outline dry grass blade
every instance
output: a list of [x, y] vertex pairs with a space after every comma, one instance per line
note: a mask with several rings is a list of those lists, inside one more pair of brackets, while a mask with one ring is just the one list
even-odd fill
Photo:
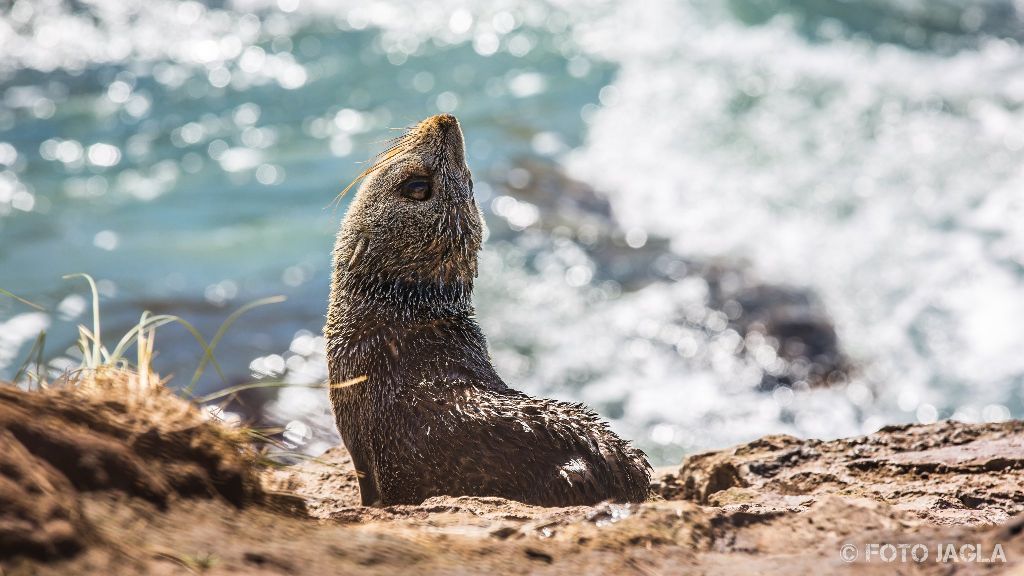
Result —
[[211, 554], [199, 555], [192, 555], [176, 552], [172, 550], [163, 548], [155, 548], [151, 550], [154, 557], [171, 561], [181, 566], [191, 573], [196, 574], [205, 572], [213, 567], [217, 563], [218, 559], [215, 555]]
[[349, 387], [366, 381], [369, 378], [365, 375], [362, 375], [336, 384], [332, 384], [327, 387], [330, 389], [337, 389]]
[[[266, 382], [255, 382], [238, 385], [223, 389], [216, 392], [199, 397], [193, 398], [193, 401], [203, 404], [232, 395], [239, 392], [252, 389], [279, 388], [289, 387], [302, 388], [321, 388], [324, 386], [317, 384], [310, 385], [294, 384], [278, 381], [268, 381]], [[343, 388], [361, 383], [367, 380], [367, 376], [363, 375], [337, 384], [333, 384], [327, 387], [331, 389]]]
[[[142, 327], [139, 332], [137, 342], [137, 366], [139, 371], [141, 387], [145, 389], [152, 385], [151, 378], [151, 361], [153, 357], [153, 350], [155, 338], [155, 326], [148, 329]], [[145, 316], [142, 317], [144, 323]]]

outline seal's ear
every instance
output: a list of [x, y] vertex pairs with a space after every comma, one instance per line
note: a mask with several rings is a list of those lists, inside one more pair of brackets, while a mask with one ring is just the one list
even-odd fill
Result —
[[351, 255], [347, 266], [348, 270], [352, 270], [358, 263], [365, 251], [369, 240], [364, 236], [359, 236], [356, 242], [356, 244]]

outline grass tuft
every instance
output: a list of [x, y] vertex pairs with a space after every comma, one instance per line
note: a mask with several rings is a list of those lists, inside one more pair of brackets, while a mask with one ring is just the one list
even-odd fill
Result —
[[[217, 346], [240, 317], [258, 307], [283, 302], [286, 297], [276, 296], [260, 299], [241, 306], [226, 318], [209, 341], [189, 322], [175, 315], [143, 312], [138, 323], [120, 337], [112, 350], [104, 346], [99, 294], [95, 280], [86, 273], [66, 275], [64, 279], [83, 278], [89, 285], [92, 303], [92, 326], [78, 325], [78, 345], [83, 356], [78, 368], [64, 373], [53, 383], [49, 383], [44, 353], [46, 333], [41, 331], [13, 381], [18, 382], [25, 378], [36, 383], [36, 388], [42, 390], [58, 384], [66, 386], [76, 393], [122, 403], [134, 413], [173, 428], [187, 428], [205, 420], [219, 420], [215, 414], [197, 407], [221, 400], [224, 405], [239, 392], [252, 389], [295, 386], [313, 388], [329, 387], [324, 385], [292, 385], [278, 381], [252, 382], [229, 387], [201, 396], [193, 396], [193, 389], [208, 366], [212, 366], [226, 386], [226, 379], [214, 353]], [[180, 324], [191, 334], [203, 350], [203, 355], [188, 385], [176, 393], [166, 386], [168, 380], [158, 377], [152, 367], [157, 329], [170, 324]], [[303, 454], [288, 450], [288, 446], [274, 438], [283, 430], [224, 425], [222, 430], [238, 445], [261, 446], [256, 462], [270, 462], [283, 456], [301, 458]], [[367, 376], [360, 376], [344, 382], [330, 385], [329, 388], [347, 387], [364, 382]], [[135, 358], [128, 358], [131, 347], [135, 347]], [[3, 293], [30, 304], [4, 290]], [[34, 364], [35, 373], [29, 368]]]
[[229, 329], [244, 313], [261, 306], [282, 302], [287, 298], [283, 296], [273, 296], [245, 304], [228, 316], [218, 329], [213, 338], [208, 342], [193, 324], [178, 316], [166, 314], [153, 315], [148, 311], [143, 312], [138, 324], [125, 334], [111, 352], [102, 344], [101, 327], [101, 318], [97, 285], [90, 275], [81, 273], [64, 276], [65, 279], [81, 277], [87, 280], [91, 290], [93, 313], [93, 324], [91, 329], [83, 325], [79, 326], [79, 346], [83, 356], [79, 371], [95, 371], [105, 368], [131, 368], [131, 364], [123, 357], [133, 344], [139, 345], [147, 332], [168, 324], [176, 323], [184, 327], [193, 337], [203, 350], [203, 356], [185, 392], [190, 393], [203, 374], [208, 364], [213, 366], [222, 382], [226, 385], [227, 381], [221, 368], [214, 355], [214, 350]]

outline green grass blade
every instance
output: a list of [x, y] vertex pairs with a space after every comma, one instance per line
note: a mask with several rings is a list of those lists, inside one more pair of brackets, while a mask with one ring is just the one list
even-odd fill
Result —
[[[226, 385], [227, 381], [221, 368], [213, 355], [213, 352], [209, 345], [198, 330], [190, 323], [182, 318], [174, 316], [173, 321], [185, 327], [201, 346], [204, 352], [204, 359], [208, 358], [222, 382]], [[191, 391], [192, 386], [190, 385], [187, 391]]]
[[93, 341], [93, 337], [91, 331], [84, 325], [79, 324], [78, 329], [79, 334], [78, 345], [82, 352], [82, 358], [81, 367], [85, 369], [95, 369], [99, 366], [94, 364], [90, 350], [93, 346], [89, 343]]
[[[63, 279], [69, 279], [77, 277], [85, 278], [89, 283], [92, 295], [93, 315], [93, 344], [92, 367], [97, 368], [102, 364], [102, 354], [101, 333], [99, 301], [99, 296], [97, 286], [93, 278], [89, 274], [81, 273], [76, 273], [63, 276]], [[83, 354], [88, 353], [84, 349]]]
[[122, 337], [111, 353], [111, 356], [115, 361], [120, 358], [131, 344], [145, 328], [146, 322], [150, 312], [147, 310], [142, 313], [139, 323], [126, 333]]
[[36, 373], [38, 376], [42, 362], [43, 349], [45, 346], [46, 333], [45, 330], [40, 332], [34, 342], [32, 347], [29, 351], [25, 360], [19, 368], [11, 382], [18, 382], [22, 377], [26, 375], [31, 364], [34, 356], [36, 361]]
[[150, 312], [145, 311], [140, 319], [140, 323], [127, 332], [110, 355], [112, 359], [116, 360], [123, 356], [127, 350], [137, 339], [139, 334], [148, 329], [155, 329], [165, 325], [179, 321], [179, 317], [172, 315], [157, 315], [149, 316]]
[[208, 402], [229, 396], [238, 392], [252, 389], [269, 388], [300, 387], [315, 388], [319, 388], [319, 385], [301, 385], [289, 384], [282, 381], [269, 381], [265, 382], [252, 382], [233, 386], [202, 396], [191, 399], [197, 403], [204, 404]]
[[44, 352], [46, 340], [46, 332], [42, 331], [37, 339], [38, 344], [38, 348], [36, 356], [36, 371], [37, 379], [41, 387], [44, 382], [47, 375], [43, 373], [45, 363], [44, 358]]
[[282, 442], [254, 429], [245, 429], [246, 432], [249, 437], [282, 450], [288, 450], [288, 447]]
[[20, 297], [7, 290], [0, 288], [0, 295], [4, 295], [9, 297], [23, 304], [38, 310], [41, 311], [45, 311], [45, 308], [41, 306], [30, 301]]
[[207, 362], [213, 360], [213, 351], [227, 331], [241, 316], [250, 310], [258, 307], [283, 302], [287, 298], [279, 295], [261, 299], [245, 304], [228, 316], [218, 329], [211, 341], [206, 351], [195, 372], [191, 382], [186, 391], [191, 392], [205, 370]]

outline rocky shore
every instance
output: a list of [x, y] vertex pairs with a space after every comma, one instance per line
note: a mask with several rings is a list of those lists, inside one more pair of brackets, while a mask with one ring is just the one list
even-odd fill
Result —
[[334, 448], [319, 458], [291, 466], [269, 466], [250, 443], [253, 432], [226, 427], [160, 387], [140, 388], [137, 377], [121, 374], [89, 386], [28, 392], [0, 385], [0, 574], [150, 574], [505, 573], [578, 574], [584, 566], [588, 573], [656, 574], [697, 573], [999, 573], [1024, 567], [1024, 423], [973, 424], [951, 423], [890, 427], [864, 437], [827, 441], [771, 436], [725, 450], [688, 456], [680, 466], [659, 469], [651, 502], [635, 505], [607, 503], [592, 507], [539, 508], [497, 498], [438, 497], [417, 505], [379, 509], [358, 507], [355, 474], [344, 448]]

